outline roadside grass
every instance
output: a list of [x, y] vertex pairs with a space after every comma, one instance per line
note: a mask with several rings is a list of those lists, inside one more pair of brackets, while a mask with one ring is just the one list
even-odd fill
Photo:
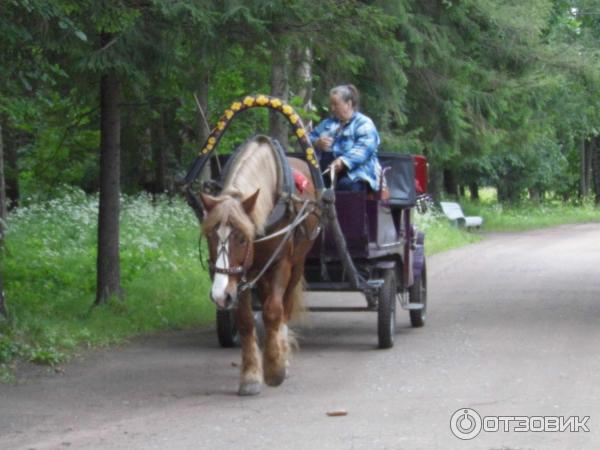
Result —
[[594, 206], [593, 201], [585, 201], [580, 204], [565, 203], [558, 200], [547, 200], [539, 204], [528, 202], [524, 202], [518, 205], [505, 205], [493, 202], [465, 202], [461, 204], [466, 215], [475, 215], [484, 217], [483, 231], [522, 231], [574, 223], [593, 222], [600, 222], [600, 208]]
[[591, 196], [584, 199], [576, 199], [566, 202], [559, 199], [552, 193], [547, 193], [542, 202], [535, 202], [524, 200], [514, 205], [498, 203], [496, 188], [486, 187], [479, 189], [479, 201], [472, 201], [468, 199], [461, 199], [460, 203], [466, 215], [475, 215], [484, 217], [484, 231], [502, 232], [507, 231], [522, 231], [574, 223], [595, 222], [600, 222], [600, 207], [596, 206]]
[[568, 203], [555, 199], [545, 199], [541, 204], [527, 201], [514, 205], [504, 205], [497, 202], [495, 190], [489, 188], [480, 190], [480, 200], [461, 199], [459, 202], [466, 216], [481, 216], [484, 220], [481, 230], [468, 231], [458, 228], [447, 220], [437, 207], [423, 215], [416, 214], [416, 222], [418, 227], [426, 232], [426, 253], [429, 255], [466, 245], [481, 240], [486, 232], [501, 232], [522, 231], [575, 223], [600, 222], [600, 208], [594, 205], [593, 199], [587, 199], [581, 202]]
[[417, 228], [425, 233], [425, 251], [427, 256], [442, 252], [473, 243], [482, 239], [481, 233], [477, 232], [469, 232], [450, 223], [443, 215], [439, 209], [434, 207], [433, 209], [429, 209], [425, 214], [415, 214], [415, 221]]
[[160, 198], [153, 202], [149, 196], [123, 197], [121, 216], [121, 272], [124, 301], [113, 299], [103, 306], [92, 308], [95, 292], [97, 197], [90, 197], [79, 191], [70, 189], [59, 199], [36, 203], [11, 213], [2, 258], [7, 304], [10, 314], [8, 321], [0, 319], [0, 379], [9, 380], [18, 361], [55, 365], [65, 361], [80, 348], [119, 343], [133, 336], [168, 329], [188, 328], [208, 323], [213, 319], [214, 309], [206, 298], [210, 282], [198, 259], [198, 223], [188, 206], [179, 199]]

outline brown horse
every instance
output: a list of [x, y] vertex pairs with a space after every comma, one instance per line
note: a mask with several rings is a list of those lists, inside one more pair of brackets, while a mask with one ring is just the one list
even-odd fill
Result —
[[[265, 137], [257, 137], [244, 144], [226, 174], [222, 193], [216, 197], [201, 193], [199, 196], [205, 212], [203, 231], [208, 240], [213, 281], [210, 298], [221, 309], [236, 308], [235, 315], [236, 326], [240, 334], [242, 350], [241, 379], [239, 389], [239, 395], [255, 395], [260, 393], [263, 381], [270, 386], [279, 386], [285, 379], [291, 350], [287, 327], [296, 303], [300, 301], [305, 258], [313, 243], [311, 239], [318, 224], [318, 216], [310, 213], [291, 234], [272, 264], [257, 281], [258, 292], [262, 306], [262, 315], [266, 330], [264, 353], [261, 358], [253, 317], [250, 290], [238, 291], [239, 283], [256, 277], [269, 261], [286, 234], [279, 234], [270, 239], [255, 242], [256, 238], [263, 233], [266, 222], [281, 192], [282, 169], [269, 139]], [[305, 189], [292, 200], [292, 210], [298, 211], [307, 199], [314, 210], [315, 191], [307, 164], [299, 159], [287, 158], [291, 167], [302, 174], [309, 182]], [[276, 228], [283, 229], [293, 221], [296, 214], [290, 213]]]

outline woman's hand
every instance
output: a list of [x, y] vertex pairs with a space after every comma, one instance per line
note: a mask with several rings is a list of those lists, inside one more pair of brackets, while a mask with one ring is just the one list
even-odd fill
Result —
[[330, 166], [332, 171], [333, 171], [336, 173], [338, 173], [345, 169], [345, 164], [344, 164], [342, 159], [341, 158], [337, 158], [332, 162]]
[[314, 146], [318, 149], [324, 151], [331, 151], [331, 148], [333, 144], [333, 137], [329, 136], [321, 136], [323, 137], [319, 137], [314, 143]]

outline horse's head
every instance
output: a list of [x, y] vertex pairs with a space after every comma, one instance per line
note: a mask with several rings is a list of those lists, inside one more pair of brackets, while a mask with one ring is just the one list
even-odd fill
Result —
[[253, 242], [255, 235], [255, 227], [250, 217], [255, 206], [259, 191], [258, 189], [254, 194], [243, 200], [227, 195], [216, 197], [200, 193], [200, 199], [205, 211], [205, 217], [203, 223], [203, 232], [207, 239], [209, 250], [209, 264], [213, 277], [213, 281], [210, 297], [219, 309], [230, 309], [236, 306], [238, 298], [238, 284], [245, 279], [246, 273], [252, 265], [254, 256], [254, 249]]

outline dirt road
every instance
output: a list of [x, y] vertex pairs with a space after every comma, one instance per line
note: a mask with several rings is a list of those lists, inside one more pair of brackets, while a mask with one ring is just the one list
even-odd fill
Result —
[[[489, 236], [484, 242], [435, 256], [429, 260], [429, 317], [425, 329], [410, 329], [407, 313], [399, 313], [396, 346], [390, 350], [376, 350], [376, 316], [369, 313], [313, 313], [308, 324], [300, 325], [301, 349], [292, 363], [290, 378], [279, 388], [265, 387], [260, 397], [244, 398], [236, 397], [239, 351], [219, 349], [212, 329], [170, 334], [141, 340], [120, 348], [90, 352], [65, 367], [65, 373], [33, 375], [16, 386], [0, 385], [0, 448], [149, 449], [268, 449], [600, 449], [600, 224], [585, 224], [517, 234]], [[482, 416], [589, 416], [587, 432], [481, 432], [474, 440], [461, 441], [450, 432], [450, 418], [454, 412], [469, 406]], [[340, 296], [309, 295], [310, 304], [340, 301]], [[348, 410], [345, 417], [328, 417], [325, 412], [336, 409]], [[358, 295], [344, 298], [363, 304]]]

